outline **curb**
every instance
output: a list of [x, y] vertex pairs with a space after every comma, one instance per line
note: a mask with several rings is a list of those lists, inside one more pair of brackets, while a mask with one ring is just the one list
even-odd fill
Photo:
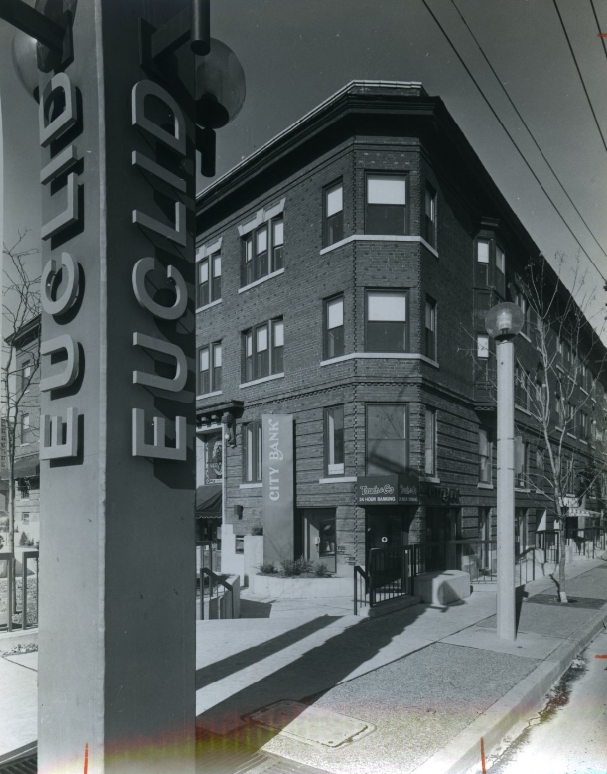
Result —
[[542, 664], [484, 712], [448, 744], [410, 774], [465, 774], [476, 765], [480, 768], [480, 739], [484, 739], [484, 751], [487, 758], [512, 728], [523, 719], [539, 710], [544, 705], [544, 697], [550, 688], [566, 671], [575, 657], [583, 650], [601, 629], [607, 617], [607, 603], [577, 632], [565, 640]]
[[24, 631], [19, 630], [11, 632], [4, 632], [0, 633], [0, 653], [7, 651], [18, 645], [26, 646], [27, 645], [37, 644], [38, 640], [38, 628], [31, 628]]

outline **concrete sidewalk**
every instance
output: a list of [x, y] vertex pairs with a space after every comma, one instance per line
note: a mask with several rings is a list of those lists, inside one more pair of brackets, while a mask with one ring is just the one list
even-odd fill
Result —
[[[196, 714], [199, 744], [197, 771], [206, 774], [310, 774], [321, 771], [337, 774], [441, 774], [463, 772], [480, 761], [480, 738], [484, 737], [486, 755], [522, 716], [534, 711], [551, 685], [607, 618], [607, 560], [579, 560], [567, 566], [569, 606], [555, 604], [554, 585], [548, 577], [527, 585], [521, 609], [517, 642], [508, 646], [497, 639], [495, 629], [495, 592], [475, 593], [465, 601], [441, 608], [420, 604], [380, 618], [362, 619], [352, 616], [350, 599], [304, 600], [262, 600], [243, 593], [242, 608], [247, 619], [197, 622]], [[36, 741], [36, 653], [0, 658], [0, 767], [6, 754]]]

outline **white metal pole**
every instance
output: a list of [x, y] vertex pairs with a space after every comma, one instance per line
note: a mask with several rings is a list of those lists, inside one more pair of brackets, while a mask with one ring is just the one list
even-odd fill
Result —
[[514, 641], [516, 637], [515, 600], [515, 530], [514, 526], [515, 504], [514, 489], [515, 479], [514, 404], [514, 345], [511, 339], [497, 342], [497, 529], [497, 631], [499, 639]]

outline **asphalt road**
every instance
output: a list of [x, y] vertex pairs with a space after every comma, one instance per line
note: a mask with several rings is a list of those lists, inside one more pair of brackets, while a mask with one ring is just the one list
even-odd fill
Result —
[[528, 728], [511, 745], [489, 769], [490, 774], [607, 774], [607, 632], [603, 629], [594, 639], [580, 658], [576, 659], [569, 671], [552, 691], [546, 706], [539, 715], [529, 720]]

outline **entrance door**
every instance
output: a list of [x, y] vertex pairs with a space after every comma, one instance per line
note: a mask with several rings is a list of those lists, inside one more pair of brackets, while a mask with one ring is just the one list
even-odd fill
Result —
[[336, 572], [336, 509], [303, 509], [302, 513], [304, 548], [304, 556], [311, 561], [324, 563], [332, 574]]
[[366, 533], [367, 553], [372, 548], [401, 547], [405, 542], [404, 538], [405, 532], [405, 508], [396, 506], [375, 507], [366, 508]]

